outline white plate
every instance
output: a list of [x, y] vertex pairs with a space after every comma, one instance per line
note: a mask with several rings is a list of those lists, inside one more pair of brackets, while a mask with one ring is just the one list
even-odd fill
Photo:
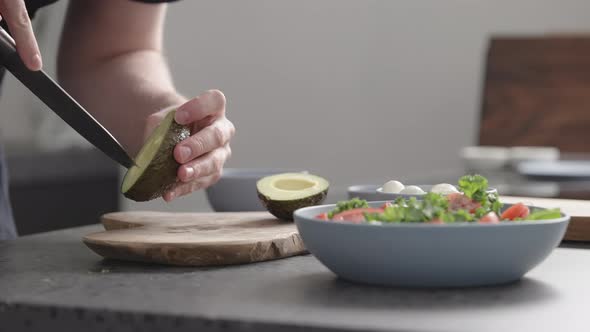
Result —
[[501, 169], [507, 165], [509, 161], [509, 148], [494, 146], [468, 146], [460, 149], [460, 156], [463, 161], [464, 165], [467, 169], [472, 171], [495, 170]]
[[517, 165], [522, 162], [531, 161], [555, 161], [559, 160], [560, 156], [560, 150], [554, 147], [530, 147], [522, 146], [520, 147], [512, 147], [509, 152], [510, 158], [510, 163], [513, 165]]
[[530, 161], [519, 163], [517, 166], [517, 171], [522, 175], [534, 177], [539, 177], [571, 179], [586, 178], [590, 178], [590, 161], [562, 160], [555, 160], [553, 161]]

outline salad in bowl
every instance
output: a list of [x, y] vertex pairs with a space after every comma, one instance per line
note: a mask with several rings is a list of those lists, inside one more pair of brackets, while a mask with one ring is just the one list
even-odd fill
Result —
[[496, 192], [489, 192], [486, 178], [476, 175], [470, 175], [460, 178], [457, 188], [459, 192], [444, 194], [430, 192], [420, 197], [398, 198], [392, 201], [379, 201], [369, 202], [359, 199], [353, 199], [336, 204], [307, 207], [295, 211], [294, 218], [300, 235], [307, 249], [323, 264], [342, 279], [371, 284], [401, 287], [463, 287], [489, 285], [513, 282], [523, 277], [526, 273], [546, 259], [563, 238], [570, 218], [558, 209], [546, 209], [522, 204], [502, 204], [501, 199]]
[[370, 207], [367, 201], [356, 198], [346, 201], [339, 202], [332, 210], [317, 215], [316, 219], [351, 222], [388, 223], [418, 223], [441, 224], [459, 222], [498, 223], [504, 221], [514, 221], [552, 219], [561, 217], [561, 211], [557, 209], [548, 210], [544, 209], [532, 209], [520, 202], [504, 209], [497, 191], [490, 191], [486, 177], [478, 175], [466, 175], [458, 180], [457, 190], [450, 190], [450, 185], [445, 184], [443, 190], [437, 190], [426, 193], [419, 198], [413, 197], [399, 197], [393, 201], [387, 201], [379, 207]]

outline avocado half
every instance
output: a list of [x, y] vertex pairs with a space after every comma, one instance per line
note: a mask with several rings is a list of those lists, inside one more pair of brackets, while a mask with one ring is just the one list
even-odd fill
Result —
[[135, 158], [136, 165], [131, 167], [127, 172], [123, 180], [121, 190], [124, 196], [135, 201], [147, 201], [160, 197], [177, 182], [177, 172], [179, 165], [175, 159], [173, 153], [175, 146], [181, 141], [189, 137], [191, 132], [189, 127], [177, 124], [174, 119], [175, 111], [170, 111], [163, 120], [150, 136]]
[[329, 187], [329, 182], [323, 178], [314, 175], [302, 173], [283, 173], [262, 178], [257, 183], [257, 192], [259, 198], [268, 211], [279, 219], [288, 220], [293, 220], [293, 212], [300, 208], [321, 204], [325, 199], [327, 195]]

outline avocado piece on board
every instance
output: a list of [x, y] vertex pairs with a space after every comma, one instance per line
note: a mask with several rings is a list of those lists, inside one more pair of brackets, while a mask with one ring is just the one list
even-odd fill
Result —
[[121, 190], [124, 196], [135, 201], [147, 201], [160, 197], [177, 182], [177, 172], [179, 164], [175, 159], [173, 153], [175, 146], [181, 141], [189, 137], [191, 132], [189, 127], [177, 124], [174, 119], [175, 111], [170, 111], [159, 125], [149, 137], [135, 158], [136, 165], [131, 167], [127, 172], [123, 180]]
[[323, 178], [314, 175], [302, 173], [283, 173], [264, 177], [257, 182], [257, 190], [258, 196], [262, 203], [270, 213], [280, 219], [287, 220], [293, 220], [293, 212], [300, 208], [321, 204], [325, 199], [327, 195], [329, 187], [329, 182]]

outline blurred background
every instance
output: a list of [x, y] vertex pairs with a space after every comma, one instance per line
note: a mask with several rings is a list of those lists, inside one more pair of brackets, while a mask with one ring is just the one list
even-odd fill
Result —
[[[590, 2], [583, 0], [441, 1], [419, 0], [279, 0], [222, 1], [221, 0], [180, 1], [169, 6], [165, 43], [169, 62], [178, 88], [190, 97], [210, 88], [222, 89], [228, 98], [228, 116], [237, 126], [237, 134], [232, 144], [234, 155], [227, 166], [242, 168], [276, 167], [299, 168], [324, 176], [332, 182], [332, 197], [345, 197], [347, 185], [363, 183], [383, 183], [386, 179], [432, 177], [462, 168], [459, 148], [478, 143], [487, 52], [492, 36], [542, 36], [546, 34], [577, 34], [590, 31]], [[94, 151], [8, 73], [0, 100], [0, 128], [12, 176], [11, 190], [20, 234], [61, 226], [43, 224], [54, 216], [64, 216], [64, 225], [94, 223], [102, 212], [123, 209], [151, 209], [181, 211], [199, 211], [209, 209], [204, 192], [199, 192], [169, 204], [158, 201], [139, 204], [124, 199], [118, 193], [120, 169]], [[40, 11], [34, 23], [48, 73], [55, 75], [55, 53], [67, 2], [63, 1]], [[80, 197], [82, 187], [89, 196]], [[57, 204], [59, 200], [69, 202], [65, 206]]]

